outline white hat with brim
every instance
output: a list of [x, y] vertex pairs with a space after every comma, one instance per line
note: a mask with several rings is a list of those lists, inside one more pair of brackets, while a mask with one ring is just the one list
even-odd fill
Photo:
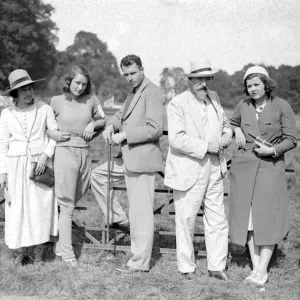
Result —
[[266, 69], [260, 66], [255, 65], [255, 66], [250, 67], [246, 72], [243, 79], [243, 82], [244, 84], [246, 79], [249, 75], [254, 74], [260, 74], [265, 75], [268, 79], [269, 77], [269, 75]]
[[211, 68], [211, 63], [209, 59], [205, 58], [198, 61], [192, 61], [190, 65], [191, 65], [191, 69], [190, 73], [185, 73], [184, 76], [189, 77], [210, 77], [212, 76], [220, 70], [221, 69]]
[[10, 96], [12, 91], [13, 91], [23, 86], [25, 86], [29, 84], [35, 84], [40, 83], [45, 80], [45, 78], [36, 80], [32, 80], [27, 71], [22, 69], [17, 69], [10, 73], [9, 77], [8, 78], [10, 86], [4, 93], [1, 94], [4, 96]]

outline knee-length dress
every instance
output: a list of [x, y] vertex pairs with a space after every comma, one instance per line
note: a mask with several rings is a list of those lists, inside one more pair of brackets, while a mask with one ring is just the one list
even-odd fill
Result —
[[[14, 105], [3, 110], [0, 121], [0, 174], [7, 174], [7, 188], [11, 199], [11, 203], [6, 202], [5, 207], [5, 241], [9, 248], [14, 249], [40, 244], [49, 241], [51, 235], [57, 235], [57, 221], [58, 217], [57, 208], [57, 202], [54, 196], [53, 189], [41, 183], [35, 182], [29, 179], [31, 168], [31, 162], [36, 162], [43, 152], [50, 158], [54, 155], [55, 141], [49, 140], [46, 134], [46, 129], [56, 130], [57, 126], [53, 111], [50, 106], [39, 102], [35, 102], [29, 109], [23, 110], [19, 109]], [[47, 166], [52, 166], [51, 159], [48, 159]]]
[[[284, 100], [277, 97], [272, 97], [267, 103], [264, 109], [257, 120], [256, 115], [254, 99], [248, 98], [241, 101], [236, 108], [230, 120], [233, 129], [237, 127], [241, 127], [246, 139], [246, 144], [244, 148], [236, 150], [233, 157], [230, 171], [231, 177], [229, 203], [229, 221], [231, 242], [245, 246], [247, 237], [250, 209], [252, 206], [252, 217], [254, 237], [254, 241], [256, 245], [271, 245], [280, 242], [284, 237], [288, 230], [288, 197], [285, 173], [285, 168], [284, 153], [297, 146], [297, 136], [295, 118], [292, 110], [289, 104]], [[267, 141], [272, 143], [275, 149], [276, 153], [275, 157], [271, 156], [258, 156], [252, 149], [252, 145], [254, 141], [254, 137], [260, 136]]]

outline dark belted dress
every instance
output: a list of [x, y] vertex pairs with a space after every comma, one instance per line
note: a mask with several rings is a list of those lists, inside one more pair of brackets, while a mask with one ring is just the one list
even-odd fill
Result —
[[[248, 98], [241, 101], [237, 106], [230, 120], [233, 129], [240, 127], [245, 135], [246, 143], [244, 149], [239, 149], [235, 151], [232, 161], [230, 172], [231, 176], [229, 204], [229, 221], [231, 241], [236, 244], [245, 245], [247, 238], [250, 209], [252, 204], [252, 214], [254, 237], [254, 241], [256, 245], [272, 245], [281, 241], [288, 232], [288, 197], [285, 173], [285, 168], [284, 153], [296, 147], [297, 143], [297, 137], [296, 124], [293, 111], [287, 101], [274, 96], [267, 103], [257, 121], [254, 100]], [[276, 157], [269, 156], [261, 157], [251, 150], [254, 139], [251, 135], [255, 137], [260, 136], [267, 141], [272, 143], [276, 151]]]

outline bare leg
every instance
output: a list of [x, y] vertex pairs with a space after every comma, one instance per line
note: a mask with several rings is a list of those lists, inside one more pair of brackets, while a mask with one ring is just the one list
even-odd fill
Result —
[[259, 264], [254, 277], [253, 276], [252, 282], [253, 282], [258, 285], [262, 286], [263, 285], [267, 282], [268, 278], [267, 268], [269, 264], [274, 248], [275, 245], [263, 245], [265, 246], [260, 246], [260, 253]]
[[254, 243], [254, 236], [253, 231], [248, 231], [247, 242], [250, 254], [253, 267], [253, 271], [256, 272], [257, 272], [259, 266], [260, 260], [260, 246], [256, 246]]
[[258, 273], [263, 275], [267, 273], [267, 270], [275, 245], [266, 245], [264, 246], [260, 246], [261, 250], [260, 251], [260, 256], [259, 265], [257, 270], [257, 274]]

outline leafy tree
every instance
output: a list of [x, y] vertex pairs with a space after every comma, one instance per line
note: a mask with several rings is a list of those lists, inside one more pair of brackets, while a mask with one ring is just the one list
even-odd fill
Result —
[[160, 87], [163, 91], [165, 96], [165, 101], [168, 102], [176, 95], [181, 93], [187, 89], [188, 85], [188, 81], [186, 77], [184, 75], [184, 71], [183, 69], [179, 67], [174, 67], [176, 68], [164, 68], [161, 74]]
[[57, 38], [55, 34], [56, 30], [56, 25], [50, 18], [54, 10], [52, 6], [48, 4], [44, 4], [41, 0], [0, 0], [0, 66], [0, 90], [8, 85], [7, 78], [10, 72], [17, 68], [21, 68], [26, 69], [33, 78], [40, 78], [48, 76], [52, 71], [55, 64], [55, 60], [56, 52], [55, 45]]
[[106, 43], [105, 43], [98, 39], [97, 35], [89, 32], [80, 31], [75, 37], [74, 44], [68, 47], [65, 52], [60, 52], [58, 55], [58, 60], [54, 74], [51, 79], [49, 84], [49, 88], [52, 93], [60, 91], [59, 80], [71, 65], [76, 64], [84, 65], [89, 71], [93, 82], [95, 91], [99, 98], [103, 101], [114, 95], [116, 102], [124, 102], [129, 91], [129, 86], [121, 74], [115, 56], [109, 51], [108, 51]]

